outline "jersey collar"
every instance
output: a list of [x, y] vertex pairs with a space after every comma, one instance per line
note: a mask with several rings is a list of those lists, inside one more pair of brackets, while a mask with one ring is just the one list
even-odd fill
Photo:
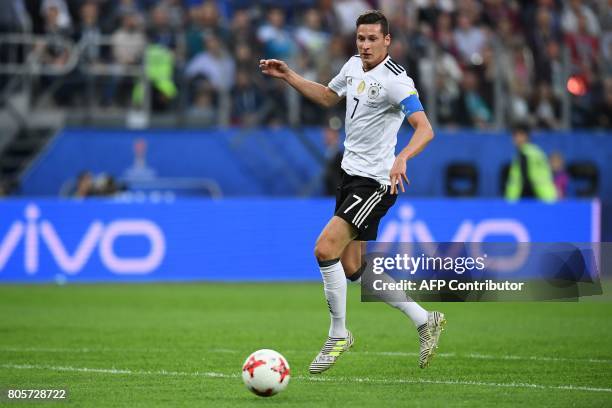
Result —
[[390, 57], [388, 53], [385, 58], [382, 61], [372, 68], [366, 71], [366, 69], [365, 71], [362, 63], [361, 65], [361, 69], [363, 73], [370, 73], [377, 69], [387, 61], [391, 58]]

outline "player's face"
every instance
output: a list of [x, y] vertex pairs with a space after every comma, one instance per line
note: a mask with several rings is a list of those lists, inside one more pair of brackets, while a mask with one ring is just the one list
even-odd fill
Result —
[[382, 33], [381, 24], [362, 24], [357, 27], [356, 40], [357, 49], [362, 60], [362, 63], [365, 69], [371, 69], [383, 61], [387, 54], [390, 43], [390, 36], [388, 33], [386, 36]]
[[528, 142], [528, 136], [525, 132], [521, 131], [515, 131], [512, 136], [513, 142], [516, 147], [520, 147], [524, 144]]

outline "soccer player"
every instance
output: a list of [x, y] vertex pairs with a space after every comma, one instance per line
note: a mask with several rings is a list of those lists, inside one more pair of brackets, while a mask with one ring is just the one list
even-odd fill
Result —
[[[259, 65], [262, 72], [272, 77], [282, 79], [306, 97], [323, 106], [330, 107], [346, 98], [345, 148], [342, 164], [342, 180], [337, 192], [335, 213], [318, 237], [314, 251], [319, 265], [331, 318], [329, 337], [309, 368], [310, 373], [321, 373], [334, 365], [340, 355], [352, 346], [354, 339], [346, 327], [346, 277], [355, 281], [366, 266], [361, 264], [366, 241], [376, 240], [380, 220], [395, 202], [399, 191], [405, 192], [404, 182], [409, 183], [406, 174], [406, 161], [419, 154], [433, 138], [433, 131], [420, 102], [413, 81], [404, 69], [389, 57], [388, 50], [391, 41], [387, 18], [379, 11], [367, 11], [356, 20], [356, 43], [359, 54], [350, 58], [328, 86], [307, 80], [288, 67], [285, 62], [273, 59], [261, 60]], [[419, 367], [426, 368], [432, 357], [445, 321], [444, 314], [435, 311], [429, 312], [407, 297], [405, 302], [388, 302], [409, 316], [417, 328], [420, 341]], [[415, 131], [408, 145], [395, 157], [397, 134], [405, 116]]]

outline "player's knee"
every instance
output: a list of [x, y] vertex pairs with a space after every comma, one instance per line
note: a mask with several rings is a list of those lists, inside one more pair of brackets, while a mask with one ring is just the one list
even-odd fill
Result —
[[326, 239], [319, 239], [316, 244], [314, 250], [314, 254], [318, 261], [324, 261], [333, 259], [338, 258], [332, 242]]

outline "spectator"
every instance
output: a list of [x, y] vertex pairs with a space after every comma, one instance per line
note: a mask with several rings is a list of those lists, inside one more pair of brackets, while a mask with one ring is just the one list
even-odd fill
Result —
[[176, 51], [178, 44], [177, 35], [171, 24], [169, 9], [159, 4], [158, 6], [154, 7], [150, 14], [150, 25], [148, 31], [149, 40], [153, 43], [163, 46], [172, 51]]
[[447, 13], [442, 13], [437, 16], [434, 34], [434, 38], [437, 43], [442, 50], [446, 52], [451, 54], [456, 57], [459, 56], [459, 52], [456, 46], [455, 41], [455, 37], [452, 26], [452, 22], [451, 15]]
[[520, 1], [522, 10], [518, 17], [522, 17], [517, 22], [516, 28], [519, 30], [529, 34], [531, 30], [538, 26], [538, 12], [546, 11], [550, 18], [550, 22], [553, 31], [559, 35], [562, 31], [561, 18], [562, 4], [562, 0], [548, 0], [526, 1]]
[[93, 181], [93, 187], [92, 191], [93, 195], [100, 196], [106, 196], [106, 197], [115, 195], [120, 192], [121, 188], [120, 187], [113, 176], [108, 174], [102, 173], [97, 176]]
[[[566, 0], [564, 4], [561, 20], [562, 27], [565, 32], [569, 34], [576, 33], [582, 31], [592, 36], [598, 36], [601, 32], [598, 20], [592, 9], [581, 0]], [[580, 23], [580, 18], [584, 18], [584, 22]], [[581, 31], [580, 27], [581, 23], [584, 27]]]
[[215, 3], [211, 1], [207, 1], [198, 6], [194, 6], [189, 9], [189, 25], [185, 33], [186, 53], [186, 59], [190, 60], [196, 55], [206, 50], [206, 37], [212, 35], [220, 38], [222, 42], [227, 42], [228, 34], [226, 28], [222, 25], [218, 9]]
[[[460, 90], [460, 85], [463, 75], [461, 68], [456, 58], [458, 52], [455, 46], [452, 28], [451, 15], [445, 12], [437, 16], [433, 38], [439, 46], [438, 51], [435, 58], [432, 62], [432, 69], [425, 71], [431, 73], [433, 76], [432, 80], [435, 91], [438, 119], [441, 124], [455, 126], [459, 124], [460, 119], [456, 117], [456, 108], [459, 102]], [[423, 81], [424, 85], [431, 82]]]
[[556, 31], [552, 14], [548, 8], [544, 7], [538, 7], [535, 16], [535, 26], [528, 29], [528, 37], [529, 45], [532, 51], [538, 65], [545, 63], [546, 57], [546, 46], [552, 41], [560, 41], [560, 33]]
[[545, 82], [551, 85], [553, 94], [559, 99], [566, 91], [566, 82], [561, 53], [561, 47], [559, 43], [555, 41], [552, 41], [546, 44], [546, 51], [545, 58], [538, 58], [535, 62], [534, 72], [535, 80], [538, 82]]
[[603, 82], [603, 94], [600, 101], [596, 105], [593, 113], [594, 119], [593, 121], [595, 126], [604, 129], [608, 129], [608, 130], [612, 128], [612, 77], [607, 77]]
[[80, 19], [76, 38], [82, 47], [81, 62], [84, 62], [88, 64], [94, 64], [100, 61], [101, 57], [101, 47], [102, 31], [99, 25], [99, 12], [98, 3], [91, 1], [87, 1], [80, 7]]
[[9, 33], [22, 32], [30, 32], [32, 29], [32, 20], [27, 10], [25, 0], [15, 0], [13, 1], [0, 1], [0, 33], [5, 32]]
[[511, 42], [510, 48], [505, 49], [505, 52], [501, 53], [499, 66], [505, 83], [509, 92], [509, 123], [528, 122], [528, 116], [529, 90], [531, 89], [533, 81], [532, 75], [533, 71], [533, 58], [530, 50], [525, 44], [522, 37], [517, 35]]
[[598, 84], [593, 67], [588, 64], [584, 64], [578, 73], [571, 76], [567, 81], [567, 89], [571, 95], [571, 126], [575, 128], [584, 128], [594, 126], [593, 115], [593, 110], [594, 106], [597, 102], [599, 89]]
[[217, 124], [217, 118], [218, 114], [215, 106], [217, 105], [215, 101], [216, 97], [215, 91], [207, 84], [200, 84], [196, 92], [193, 105], [188, 112], [188, 117], [191, 122], [200, 126], [212, 126]]
[[558, 99], [554, 96], [550, 85], [545, 82], [540, 82], [537, 87], [537, 94], [532, 99], [529, 110], [532, 114], [531, 122], [538, 128], [551, 129], [559, 129], [561, 125], [560, 121], [561, 115], [561, 105]]
[[303, 24], [297, 28], [295, 36], [297, 42], [305, 51], [309, 53], [311, 57], [315, 57], [319, 56], [327, 50], [330, 39], [329, 35], [322, 30], [321, 25], [321, 19], [317, 10], [311, 7], [305, 14]]
[[[426, 24], [430, 27], [434, 27], [438, 19], [438, 16], [442, 13], [436, 1], [432, 0], [426, 0], [416, 4], [418, 10], [416, 14], [420, 23]], [[398, 15], [401, 13], [401, 9], [395, 11], [395, 13], [389, 15]]]
[[48, 16], [50, 9], [55, 9], [54, 14], [56, 14], [55, 23], [58, 29], [66, 32], [70, 32], [72, 28], [72, 20], [67, 6], [65, 0], [43, 0], [40, 7], [41, 14], [46, 20]]
[[[497, 25], [495, 33], [495, 37], [498, 42], [500, 46], [499, 48], [504, 51], [512, 46], [512, 44], [516, 43], [516, 37], [521, 35], [521, 31], [516, 31], [513, 26], [511, 21], [507, 18], [503, 18], [497, 22]], [[491, 46], [491, 44], [488, 45]]]
[[512, 131], [512, 139], [515, 146], [517, 154], [511, 165], [505, 192], [506, 199], [514, 201], [521, 199], [536, 199], [549, 202], [557, 200], [557, 194], [551, 173], [551, 169], [546, 156], [539, 147], [530, 142], [529, 131], [525, 125], [518, 125]]
[[482, 9], [482, 5], [480, 0], [460, 0], [455, 2], [457, 3], [456, 10], [456, 15], [463, 15], [467, 16], [470, 21], [475, 25], [479, 24], [481, 20]]
[[[388, 14], [392, 39], [391, 55], [421, 87], [423, 95], [434, 95], [440, 124], [486, 127], [493, 125], [493, 111], [504, 113], [503, 119], [527, 121], [537, 127], [558, 128], [565, 120], [566, 110], [559, 110], [559, 102], [571, 87], [571, 126], [608, 126], [609, 107], [602, 84], [612, 73], [612, 0], [415, 0], [313, 0], [298, 2], [307, 9], [290, 8], [287, 2], [265, 1], [266, 5], [283, 5], [262, 10], [261, 2], [208, 0], [9, 0], [0, 4], [0, 31], [33, 31], [39, 34], [49, 34], [50, 42], [36, 46], [41, 62], [62, 72], [71, 60], [64, 41], [73, 38], [83, 45], [80, 63], [103, 64], [111, 59], [110, 75], [114, 75], [101, 100], [105, 104], [128, 101], [133, 80], [124, 75], [127, 70], [137, 73], [145, 54], [146, 40], [142, 15], [149, 15], [147, 30], [151, 41], [172, 51], [172, 64], [180, 67], [178, 74], [165, 68], [157, 71], [154, 93], [178, 79], [182, 84], [199, 77], [214, 88], [209, 99], [219, 114], [230, 115], [239, 122], [242, 115], [229, 110], [229, 91], [234, 89], [235, 69], [256, 70], [257, 60], [263, 56], [290, 59], [312, 78], [323, 79], [340, 71], [348, 55], [354, 54], [354, 23], [356, 15], [370, 8], [381, 8]], [[96, 102], [94, 77], [80, 64], [62, 85], [49, 87], [58, 77], [41, 74], [40, 89], [53, 89], [55, 103], [81, 104], [83, 95], [95, 95], [89, 99]], [[288, 91], [278, 85], [260, 84], [252, 77], [249, 85], [261, 88], [264, 106], [277, 106], [279, 113], [267, 112], [265, 117], [275, 123], [286, 123]], [[300, 111], [302, 123], [320, 124], [323, 116], [319, 108], [304, 99]], [[21, 61], [24, 53], [6, 46], [0, 47], [0, 59], [5, 60], [10, 55]], [[162, 92], [155, 105], [165, 110], [178, 106]], [[502, 71], [501, 93], [506, 96], [501, 107], [492, 93]], [[571, 53], [570, 82], [563, 57], [564, 44]], [[104, 33], [112, 33], [112, 46], [97, 46], [98, 41]], [[195, 102], [199, 97], [188, 95], [180, 100]], [[169, 54], [157, 53], [167, 65]], [[211, 41], [213, 50], [207, 49], [210, 36], [217, 38]], [[264, 18], [257, 28], [254, 20]], [[191, 88], [186, 86], [180, 89], [190, 93]]]
[[577, 15], [577, 27], [575, 31], [567, 33], [565, 40], [571, 54], [574, 67], [574, 70], [580, 72], [585, 70], [585, 66], [587, 65], [592, 68], [597, 67], [599, 58], [599, 42], [597, 37], [589, 33], [587, 26], [587, 17], [583, 14]]
[[[70, 55], [70, 48], [71, 42], [69, 30], [61, 27], [59, 23], [60, 17], [60, 8], [55, 4], [50, 3], [43, 9], [45, 12], [45, 26], [46, 36], [36, 44], [35, 51], [41, 63], [45, 66], [46, 70], [64, 73], [68, 66]], [[54, 89], [52, 85], [55, 78], [53, 75], [45, 73], [41, 76], [38, 90], [41, 101], [49, 102], [50, 100], [43, 97], [52, 91], [53, 103], [60, 105], [64, 105], [67, 101], [68, 97], [65, 92]]]
[[552, 152], [549, 159], [551, 168], [553, 175], [553, 180], [556, 190], [558, 199], [562, 199], [566, 197], [570, 178], [565, 168], [565, 164], [563, 156], [558, 152]]
[[257, 60], [253, 53], [252, 49], [247, 42], [240, 42], [236, 44], [234, 50], [234, 58], [237, 66], [242, 68], [246, 68], [253, 67], [257, 62]]
[[184, 33], [185, 37], [185, 58], [189, 60], [199, 53], [203, 51], [203, 43], [202, 39], [203, 35], [204, 25], [202, 21], [202, 8], [198, 6], [192, 6], [188, 12], [188, 24]]
[[506, 20], [510, 21], [513, 27], [517, 27], [519, 25], [518, 20], [518, 10], [519, 6], [516, 1], [498, 0], [483, 0], [483, 11], [482, 15], [484, 24], [492, 30], [495, 30], [499, 21]]
[[59, 22], [60, 20], [60, 9], [54, 4], [49, 3], [48, 7], [44, 8], [45, 12], [45, 26], [46, 38], [44, 43], [38, 44], [38, 49], [41, 55], [41, 59], [44, 64], [61, 69], [68, 61], [69, 56], [68, 43], [70, 39], [70, 33], [69, 29], [61, 26]]
[[265, 96], [263, 91], [258, 84], [253, 81], [252, 75], [249, 71], [239, 70], [236, 75], [236, 82], [231, 94], [232, 100], [232, 123], [236, 125], [249, 126], [254, 126], [260, 124], [270, 107], [265, 101]]
[[328, 50], [327, 51], [327, 59], [331, 72], [340, 72], [341, 69], [346, 61], [346, 45], [344, 39], [340, 35], [335, 35], [331, 37]]
[[612, 30], [604, 33], [604, 36], [602, 37], [601, 46], [602, 54], [603, 62], [602, 60], [603, 75], [609, 76], [612, 75]]
[[410, 48], [410, 42], [405, 42], [397, 40], [392, 42], [389, 48], [389, 52], [393, 57], [396, 62], [405, 68], [407, 72], [418, 86], [421, 82], [421, 74], [419, 68], [419, 62], [417, 59], [419, 52]]
[[287, 104], [287, 85], [282, 81], [267, 81], [266, 84], [265, 92], [268, 97], [268, 101], [272, 106], [265, 118], [264, 123], [267, 125], [272, 127], [285, 125], [289, 123]]
[[134, 12], [128, 12], [121, 18], [121, 25], [112, 35], [111, 41], [112, 45], [112, 50], [114, 62], [120, 65], [132, 65], [138, 63], [142, 58], [146, 43], [146, 38], [142, 29], [140, 16]]
[[235, 75], [235, 62], [231, 56], [224, 47], [219, 38], [214, 35], [210, 35], [205, 38], [206, 47], [206, 51], [200, 53], [193, 58], [188, 64], [185, 73], [187, 78], [191, 80], [199, 78], [203, 78], [210, 82], [213, 88], [217, 91], [229, 91], [234, 83]]
[[98, 3], [88, 0], [82, 4], [79, 10], [79, 14], [80, 18], [76, 27], [77, 30], [74, 36], [75, 40], [81, 48], [80, 56], [77, 67], [67, 76], [55, 95], [56, 102], [62, 105], [66, 105], [75, 106], [79, 104], [82, 106], [93, 106], [96, 99], [96, 77], [88, 75], [88, 69], [102, 62], [102, 33], [98, 19], [99, 14]]
[[455, 110], [456, 114], [456, 122], [464, 126], [483, 128], [487, 128], [491, 126], [493, 119], [492, 111], [482, 95], [480, 88], [479, 78], [474, 70], [467, 70], [463, 75], [463, 80], [461, 86], [461, 93], [458, 102], [458, 109]]
[[333, 5], [334, 11], [338, 21], [338, 25], [339, 33], [345, 36], [352, 36], [355, 31], [355, 22], [358, 16], [362, 14], [365, 11], [372, 8], [365, 0], [334, 0]]
[[602, 9], [599, 14], [600, 15], [602, 31], [601, 42], [601, 54], [603, 60], [601, 66], [603, 69], [603, 75], [608, 76], [612, 75], [612, 0], [607, 0], [607, 5], [605, 1], [600, 2]]
[[442, 52], [434, 63], [435, 69], [434, 73], [435, 77], [435, 91], [438, 121], [442, 124], [454, 126], [458, 125], [460, 121], [456, 116], [456, 107], [459, 102], [460, 91], [459, 84], [463, 75], [461, 70], [455, 59], [448, 53]]
[[495, 54], [492, 46], [488, 46], [483, 49], [482, 59], [483, 57], [482, 64], [476, 68], [476, 69], [481, 77], [482, 84], [481, 85], [481, 90], [483, 97], [489, 106], [493, 108], [494, 104], [493, 102], [495, 97], [494, 93], [495, 83], [498, 79], [499, 73], [503, 71], [500, 66], [501, 62], [499, 56]]
[[242, 9], [235, 12], [232, 18], [230, 26], [230, 44], [245, 43], [251, 43], [256, 36], [252, 25], [251, 18], [248, 10]]
[[[341, 105], [332, 107], [331, 110], [323, 107], [300, 95], [301, 101], [301, 123], [306, 126], [320, 126], [324, 125], [326, 116], [335, 112], [340, 115], [343, 114], [336, 112], [342, 110]], [[304, 76], [318, 83], [328, 83], [332, 79], [333, 75], [325, 65], [323, 65], [318, 69], [311, 69], [310, 72], [302, 71]]]
[[338, 34], [339, 23], [334, 9], [333, 0], [319, 0], [315, 3], [317, 4], [317, 8], [321, 17], [322, 25], [323, 30], [333, 35]]
[[507, 121], [511, 123], [521, 122], [528, 123], [530, 119], [528, 89], [523, 83], [517, 82], [511, 86], [509, 95], [508, 96], [507, 112], [508, 116]]
[[[145, 57], [145, 74], [151, 85], [150, 89], [152, 90], [151, 101], [151, 106], [153, 111], [164, 111], [170, 108], [178, 92], [173, 80], [175, 63], [174, 54], [166, 46], [154, 43], [150, 43], [146, 48]], [[132, 94], [132, 102], [137, 106], [142, 106], [145, 102], [145, 88], [146, 84], [141, 81], [136, 86]]]
[[506, 43], [506, 46], [499, 56], [500, 60], [500, 67], [504, 76], [504, 81], [511, 87], [521, 87], [530, 88], [533, 81], [534, 62], [531, 50], [528, 48], [522, 35], [515, 35], [511, 40]]
[[[395, 60], [406, 69], [408, 73], [418, 87], [422, 82], [422, 71], [421, 67], [427, 60], [428, 47], [432, 46], [431, 42], [432, 32], [431, 27], [425, 24], [421, 25], [422, 30], [419, 32], [419, 26], [416, 20], [410, 16], [398, 14], [390, 28], [392, 40], [389, 51], [393, 58]], [[426, 70], [431, 73], [434, 70]], [[431, 84], [431, 77], [428, 83]]]
[[78, 198], [83, 198], [90, 197], [94, 195], [94, 191], [93, 176], [90, 171], [82, 171], [78, 176], [76, 182], [75, 190], [72, 194], [73, 197]]
[[265, 58], [279, 59], [284, 60], [291, 59], [296, 51], [296, 45], [285, 24], [285, 15], [283, 10], [279, 8], [271, 8], [267, 14], [267, 22], [258, 29], [257, 34], [257, 38], [263, 45]]
[[482, 49], [484, 48], [487, 43], [486, 35], [483, 29], [474, 25], [473, 20], [466, 14], [460, 14], [458, 17], [458, 26], [454, 32], [454, 41], [459, 52], [459, 55], [464, 63], [477, 63], [481, 58]]
[[182, 29], [185, 22], [185, 11], [183, 5], [183, 0], [160, 0], [157, 6], [166, 10], [168, 20], [168, 24], [175, 33], [179, 30]]
[[144, 10], [140, 6], [138, 0], [118, 0], [118, 4], [115, 5], [114, 24], [120, 24], [121, 19], [124, 15], [133, 13], [138, 14], [142, 14]]
[[[116, 72], [111, 78], [109, 84], [106, 88], [103, 100], [103, 104], [107, 106], [115, 102], [122, 104], [124, 101], [129, 100], [128, 95], [133, 81], [131, 77], [127, 77], [123, 75], [127, 67], [141, 62], [144, 52], [146, 44], [146, 38], [142, 28], [140, 15], [135, 12], [128, 12], [121, 18], [121, 26], [112, 34], [111, 39], [112, 54]], [[119, 94], [119, 100], [116, 99]]]
[[323, 178], [324, 178], [324, 192], [326, 196], [335, 196], [341, 180], [341, 164], [343, 156], [343, 152], [340, 148], [339, 133], [338, 129], [329, 126], [324, 128], [323, 133], [324, 143], [326, 147], [326, 161]]
[[[78, 3], [93, 1], [97, 6], [98, 10], [99, 25], [104, 33], [112, 33], [121, 23], [121, 17], [127, 13], [140, 13], [140, 10], [134, 0], [83, 0]], [[73, 4], [76, 2], [72, 2], [69, 4]]]

